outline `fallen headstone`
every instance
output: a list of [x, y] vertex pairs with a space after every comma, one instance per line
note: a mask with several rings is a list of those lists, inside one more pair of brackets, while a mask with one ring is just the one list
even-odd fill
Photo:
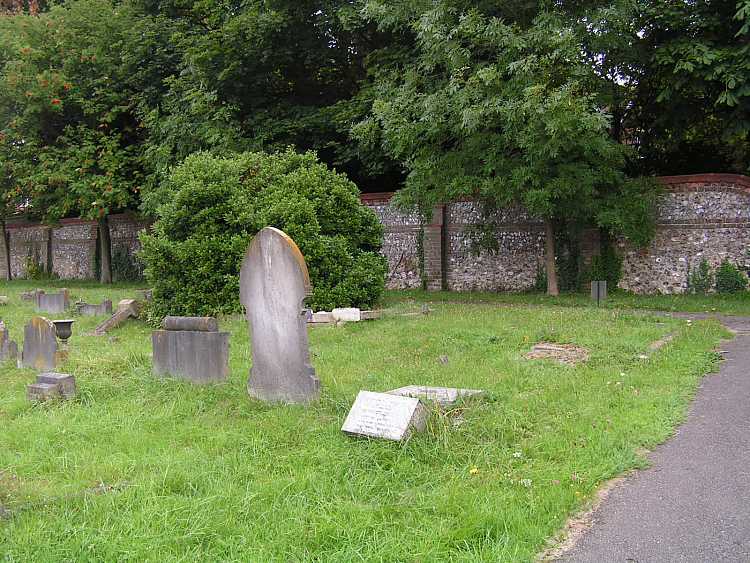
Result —
[[24, 327], [24, 337], [22, 357], [22, 366], [36, 369], [42, 371], [49, 371], [54, 370], [60, 357], [57, 344], [56, 331], [53, 323], [44, 317], [37, 316], [32, 318]]
[[1, 306], [5, 306], [8, 305], [9, 301], [9, 297], [8, 296], [0, 295], [0, 304]]
[[18, 347], [16, 342], [11, 340], [7, 329], [3, 321], [0, 321], [0, 361], [5, 360], [12, 360], [17, 359], [18, 353]]
[[399, 441], [409, 438], [413, 432], [420, 432], [425, 429], [429, 413], [428, 409], [417, 398], [401, 396], [388, 393], [381, 393], [366, 391], [360, 391], [341, 429], [344, 432], [351, 435]]
[[256, 235], [245, 255], [240, 272], [240, 300], [245, 309], [250, 329], [252, 353], [252, 366], [248, 383], [248, 391], [251, 396], [268, 402], [305, 403], [318, 399], [320, 383], [310, 362], [304, 300], [312, 292], [306, 262], [294, 241], [283, 232], [268, 226]]
[[411, 397], [421, 399], [425, 401], [435, 402], [444, 407], [453, 405], [461, 399], [478, 398], [484, 396], [485, 392], [477, 389], [452, 388], [448, 387], [433, 387], [427, 386], [411, 385], [388, 391], [387, 393], [395, 395]]
[[42, 292], [36, 294], [36, 310], [39, 312], [43, 312], [57, 314], [65, 312], [69, 306], [69, 295], [67, 289], [62, 289], [59, 293], [49, 294]]
[[69, 374], [65, 374], [52, 372], [46, 372], [37, 376], [36, 382], [27, 386], [27, 398], [31, 401], [43, 401], [60, 398], [65, 399], [73, 399], [76, 395], [76, 389], [75, 378]]
[[194, 383], [206, 383], [226, 380], [229, 375], [229, 332], [218, 332], [218, 324], [215, 318], [207, 317], [179, 317], [167, 316], [162, 323], [162, 330], [152, 331], [153, 363], [153, 374], [158, 375], [168, 375], [188, 380]]
[[102, 336], [111, 330], [119, 326], [129, 318], [137, 318], [140, 312], [140, 303], [134, 299], [123, 299], [118, 304], [116, 312], [112, 316], [101, 323], [95, 328], [93, 334], [98, 336]]
[[111, 300], [106, 299], [97, 305], [83, 302], [80, 301], [75, 303], [74, 307], [78, 314], [85, 316], [90, 316], [111, 315], [113, 311], [113, 305]]
[[527, 359], [552, 359], [564, 364], [573, 365], [588, 360], [589, 354], [585, 348], [570, 344], [560, 344], [543, 342], [534, 345], [531, 351], [523, 356]]
[[361, 312], [361, 320], [375, 320], [381, 318], [382, 314], [382, 311], [376, 310], [366, 310]]

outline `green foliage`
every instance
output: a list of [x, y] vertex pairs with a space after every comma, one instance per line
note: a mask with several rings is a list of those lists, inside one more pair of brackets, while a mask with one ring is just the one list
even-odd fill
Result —
[[382, 29], [414, 34], [414, 45], [402, 59], [378, 74], [372, 116], [356, 125], [355, 133], [362, 142], [378, 142], [396, 159], [405, 163], [408, 171], [405, 188], [398, 194], [401, 202], [417, 207], [464, 198], [478, 200], [482, 206], [496, 209], [519, 203], [533, 215], [549, 220], [562, 229], [574, 224], [595, 225], [630, 238], [637, 244], [647, 243], [653, 235], [657, 193], [651, 182], [627, 180], [624, 169], [631, 150], [613, 140], [609, 132], [610, 118], [597, 102], [598, 77], [581, 49], [582, 38], [564, 13], [541, 10], [530, 21], [518, 22], [500, 18], [495, 3], [472, 4], [458, 0], [439, 0], [431, 3], [407, 2], [394, 10], [375, 0], [366, 3], [365, 14]]
[[602, 242], [600, 255], [592, 257], [591, 268], [589, 274], [589, 281], [596, 280], [602, 280], [606, 281], [610, 292], [616, 289], [622, 276], [622, 258], [611, 243], [610, 238], [605, 236]]
[[116, 247], [112, 253], [111, 260], [112, 277], [114, 282], [139, 281], [143, 279], [143, 267], [138, 258], [131, 253], [128, 249], [120, 247]]
[[199, 315], [235, 312], [240, 309], [238, 273], [242, 259], [252, 237], [264, 226], [274, 226], [286, 232], [297, 244], [305, 257], [313, 287], [310, 305], [316, 309], [329, 309], [336, 306], [372, 306], [383, 292], [386, 269], [385, 259], [378, 253], [382, 244], [383, 229], [376, 216], [359, 202], [357, 188], [353, 183], [319, 163], [313, 153], [299, 154], [289, 150], [278, 154], [248, 153], [222, 158], [203, 153], [192, 155], [176, 168], [162, 187], [161, 199], [166, 202], [159, 207], [153, 234], [141, 234], [146, 277], [154, 291], [153, 316], [158, 317], [168, 314]]
[[707, 259], [702, 259], [697, 268], [692, 271], [688, 270], [687, 289], [689, 293], [698, 294], [706, 294], [713, 288], [714, 282], [714, 277]]
[[39, 281], [56, 279], [56, 277], [53, 272], [48, 272], [46, 267], [42, 262], [39, 249], [35, 247], [30, 249], [24, 263], [25, 278], [29, 280], [35, 280]]
[[743, 291], [747, 288], [748, 282], [747, 276], [735, 265], [725, 259], [719, 266], [716, 271], [715, 276], [716, 291], [719, 293], [735, 293]]

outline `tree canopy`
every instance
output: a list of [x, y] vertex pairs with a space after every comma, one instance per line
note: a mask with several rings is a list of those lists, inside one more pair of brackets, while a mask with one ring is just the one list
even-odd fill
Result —
[[223, 155], [245, 151], [314, 150], [324, 163], [349, 176], [364, 192], [404, 189], [401, 201], [417, 205], [470, 195], [493, 207], [516, 201], [553, 223], [582, 222], [626, 235], [640, 244], [649, 238], [654, 189], [638, 177], [710, 171], [747, 173], [750, 166], [750, 0], [594, 0], [557, 2], [436, 0], [248, 0], [239, 3], [165, 0], [70, 0], [62, 4], [11, 0], [0, 8], [0, 157], [7, 196], [22, 201], [28, 213], [50, 222], [70, 215], [98, 220], [105, 231], [108, 213], [137, 208], [152, 216], [163, 202], [170, 170], [196, 151]]

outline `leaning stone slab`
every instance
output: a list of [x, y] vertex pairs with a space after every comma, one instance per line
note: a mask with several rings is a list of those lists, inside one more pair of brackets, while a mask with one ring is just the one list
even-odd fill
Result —
[[461, 399], [478, 398], [484, 396], [485, 392], [483, 390], [445, 387], [435, 387], [411, 385], [388, 391], [389, 394], [418, 398], [430, 402], [435, 402], [442, 406], [451, 406]]
[[137, 318], [140, 312], [140, 303], [134, 299], [123, 299], [118, 303], [117, 310], [112, 316], [101, 323], [94, 329], [93, 334], [97, 336], [103, 336], [109, 331], [117, 327], [130, 318]]
[[351, 435], [399, 441], [407, 439], [413, 432], [420, 432], [425, 429], [429, 413], [428, 409], [416, 398], [365, 391], [360, 391], [342, 427], [342, 431]]
[[37, 376], [36, 384], [48, 384], [55, 385], [59, 388], [59, 393], [63, 398], [70, 399], [76, 397], [76, 386], [75, 379], [72, 375], [53, 372], [46, 372]]
[[60, 357], [58, 351], [55, 326], [46, 318], [37, 316], [32, 318], [30, 322], [24, 326], [24, 338], [22, 358], [22, 366], [36, 369], [42, 371], [53, 371], [55, 368]]
[[139, 301], [131, 298], [132, 299], [124, 299], [118, 302], [117, 309], [118, 312], [125, 311], [129, 311], [132, 317], [137, 318], [140, 313], [141, 305]]
[[92, 316], [111, 315], [113, 311], [113, 305], [111, 300], [107, 299], [98, 305], [81, 302], [75, 303], [75, 308], [78, 313], [83, 316]]
[[340, 322], [359, 322], [361, 319], [361, 312], [359, 308], [334, 308], [331, 313], [335, 321]]
[[310, 363], [304, 300], [312, 291], [307, 266], [299, 249], [292, 239], [278, 229], [266, 227], [256, 235], [245, 255], [240, 272], [240, 299], [245, 309], [251, 333], [252, 355], [252, 367], [248, 383], [248, 391], [251, 396], [269, 402], [294, 403], [305, 403], [318, 399], [320, 384]]
[[43, 312], [57, 314], [65, 312], [69, 305], [69, 297], [67, 289], [63, 289], [60, 293], [53, 294], [39, 293], [36, 294], [36, 310], [39, 312]]
[[34, 402], [38, 402], [62, 398], [59, 386], [55, 384], [45, 383], [35, 383], [27, 386], [27, 400]]
[[5, 360], [12, 360], [17, 358], [18, 354], [18, 347], [16, 342], [11, 340], [7, 329], [3, 321], [0, 321], [0, 361]]
[[[181, 327], [174, 329], [153, 331], [152, 336], [153, 358], [153, 373], [160, 376], [167, 375], [189, 380], [194, 383], [208, 383], [227, 380], [229, 373], [229, 333], [205, 329], [219, 326], [215, 319], [206, 317], [202, 318], [192, 317], [167, 317], [171, 320], [163, 323], [163, 327]], [[184, 327], [201, 327], [205, 330], [189, 330]]]
[[0, 295], [0, 305], [4, 306], [9, 304], [9, 298], [8, 296]]

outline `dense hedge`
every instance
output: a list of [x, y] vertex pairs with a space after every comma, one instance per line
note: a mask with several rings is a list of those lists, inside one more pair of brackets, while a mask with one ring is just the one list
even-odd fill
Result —
[[156, 318], [166, 315], [212, 315], [240, 311], [238, 274], [244, 254], [253, 236], [264, 226], [273, 226], [283, 230], [297, 243], [307, 262], [313, 288], [309, 304], [317, 310], [341, 306], [371, 307], [383, 293], [387, 262], [379, 253], [382, 243], [383, 229], [374, 213], [360, 203], [356, 186], [344, 176], [321, 164], [313, 153], [299, 154], [289, 150], [278, 154], [244, 153], [224, 158], [197, 152], [175, 168], [161, 189], [157, 220], [151, 233], [141, 235], [141, 257], [146, 266], [145, 275], [154, 289], [151, 315]]

